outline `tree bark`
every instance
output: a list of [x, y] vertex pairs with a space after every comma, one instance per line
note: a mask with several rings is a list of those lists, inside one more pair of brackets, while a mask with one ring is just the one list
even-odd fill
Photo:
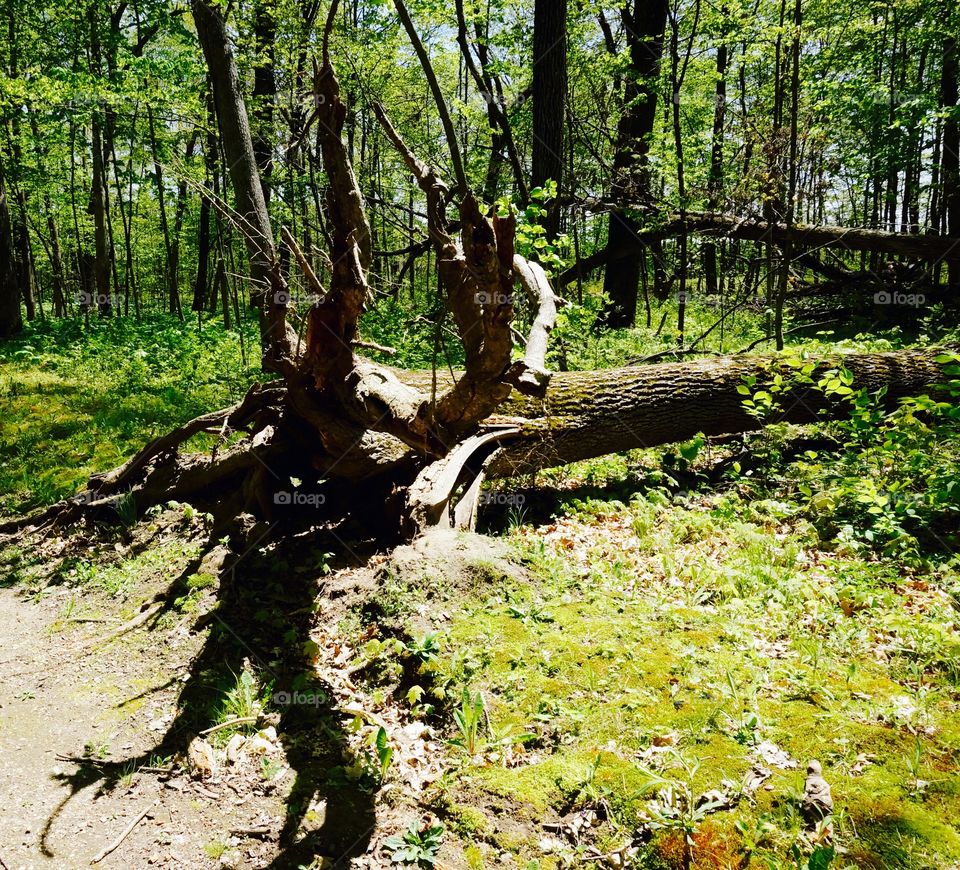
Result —
[[[588, 372], [555, 373], [542, 403], [514, 396], [498, 410], [522, 430], [518, 438], [504, 447], [487, 471], [489, 476], [508, 476], [636, 448], [645, 448], [686, 440], [697, 434], [718, 435], [758, 430], [764, 426], [743, 407], [743, 396], [737, 390], [748, 376], [758, 377], [758, 388], [780, 370], [787, 379], [791, 370], [771, 356], [743, 355]], [[890, 408], [903, 396], [923, 394], [942, 379], [942, 367], [935, 362], [936, 350], [836, 355], [826, 359], [829, 366], [844, 366], [854, 374], [854, 386], [872, 391], [887, 386], [884, 403]], [[823, 417], [841, 417], [849, 413], [849, 404], [827, 402], [817, 389], [799, 387], [786, 394], [781, 409], [769, 422], [807, 423]]]
[[[211, 288], [210, 273], [211, 233], [211, 219], [212, 205], [210, 197], [205, 190], [201, 193], [201, 201], [198, 220], [197, 269], [195, 277], [192, 310], [199, 313], [210, 307], [211, 311], [215, 310], [217, 290], [215, 286]], [[216, 138], [216, 118], [211, 94], [208, 88], [207, 108], [208, 126], [204, 150], [205, 174], [205, 185], [207, 189], [214, 188], [214, 196], [218, 193], [216, 189], [218, 174], [216, 163], [218, 148]]]
[[[14, 264], [26, 311], [27, 319], [32, 321], [36, 316], [35, 292], [36, 284], [29, 233], [26, 195], [19, 178], [23, 164], [20, 136], [20, 111], [14, 111], [10, 120], [9, 139], [11, 148], [10, 183], [17, 208], [10, 216], [16, 254]], [[16, 16], [13, 0], [8, 1], [9, 77], [14, 80], [19, 76], [18, 35]]]
[[256, 2], [254, 16], [254, 44], [256, 59], [254, 67], [253, 112], [255, 122], [253, 131], [253, 146], [260, 177], [264, 201], [269, 208], [271, 194], [271, 179], [273, 167], [272, 150], [272, 129], [277, 89], [274, 68], [274, 44], [276, 40], [276, 29], [272, 7], [262, 2]]
[[[941, 85], [941, 104], [946, 111], [943, 123], [942, 163], [940, 176], [942, 187], [942, 206], [947, 233], [953, 237], [960, 237], [960, 121], [957, 116], [960, 109], [958, 105], [958, 43], [955, 37], [949, 36], [944, 43]], [[945, 256], [948, 268], [948, 286], [955, 304], [960, 293], [960, 243]]]
[[[88, 211], [94, 219], [94, 247], [93, 274], [97, 308], [102, 316], [109, 316], [113, 313], [112, 296], [110, 286], [111, 264], [108, 242], [107, 211], [107, 182], [105, 170], [102, 131], [101, 106], [97, 105], [93, 109], [91, 120], [92, 182]], [[101, 76], [101, 52], [97, 4], [91, 4], [88, 11], [91, 44], [90, 61], [90, 71], [95, 79]]]
[[[542, 187], [549, 179], [557, 183], [558, 191], [562, 190], [564, 133], [567, 80], [567, 45], [566, 38], [567, 0], [536, 0], [534, 14], [532, 81], [533, 140], [532, 147], [532, 187]], [[559, 230], [560, 213], [558, 200], [553, 200], [548, 206], [544, 225], [548, 238], [555, 238]]]
[[252, 143], [248, 118], [240, 87], [238, 72], [223, 18], [217, 8], [206, 0], [194, 0], [193, 8], [195, 24], [211, 77], [224, 149], [236, 198], [236, 210], [250, 259], [251, 299], [259, 311], [265, 367], [281, 368], [292, 352], [292, 344], [287, 331], [285, 286], [278, 267], [271, 226]]
[[[667, 15], [667, 0], [635, 0], [623, 7], [622, 16], [630, 60], [624, 87], [624, 107], [617, 129], [617, 142], [611, 185], [611, 199], [615, 201], [633, 193], [641, 201], [650, 197], [648, 166], [649, 138], [654, 128], [659, 74]], [[604, 289], [609, 301], [600, 319], [601, 325], [616, 328], [632, 326], [636, 317], [637, 295], [643, 246], [634, 244], [639, 234], [639, 223], [628, 213], [610, 212], [606, 251], [623, 253], [607, 259], [608, 266], [604, 279]]]
[[[723, 40], [717, 48], [716, 65], [717, 80], [715, 87], [715, 100], [708, 182], [708, 210], [712, 212], [718, 210], [723, 189], [724, 172], [723, 163], [726, 108], [726, 80], [729, 51], [728, 46]], [[708, 295], [717, 295], [719, 291], [716, 244], [711, 241], [704, 244], [702, 250], [704, 273]], [[720, 9], [724, 26], [721, 39], [725, 40], [728, 18], [725, 5], [721, 5]]]
[[23, 322], [20, 301], [20, 294], [14, 262], [14, 241], [2, 161], [0, 157], [0, 338], [7, 338], [17, 334], [23, 329]]

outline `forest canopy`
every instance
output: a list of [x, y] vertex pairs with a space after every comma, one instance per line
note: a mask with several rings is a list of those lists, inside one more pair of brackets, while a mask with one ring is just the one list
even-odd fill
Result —
[[[469, 184], [488, 205], [503, 201], [527, 209], [518, 242], [557, 275], [583, 261], [593, 269], [613, 259], [603, 284], [609, 299], [604, 320], [619, 327], [635, 322], [636, 297], [666, 299], [695, 280], [701, 293], [734, 302], [747, 293], [774, 301], [812, 273], [816, 284], [865, 283], [889, 271], [933, 300], [948, 279], [948, 248], [903, 264], [891, 256], [911, 251], [909, 238], [893, 251], [876, 240], [820, 239], [785, 258], [777, 247], [722, 241], [741, 222], [829, 225], [916, 236], [958, 236], [956, 8], [951, 3], [725, 2], [720, 3], [539, 4], [535, 17], [527, 3], [409, 4], [458, 136], [460, 161]], [[207, 71], [187, 7], [163, 3], [74, 6], [11, 2], [7, 4], [0, 101], [7, 246], [5, 286], [19, 288], [27, 315], [76, 313], [96, 302], [103, 313], [228, 309], [221, 316], [236, 319], [244, 265], [238, 234], [216, 201], [232, 199]], [[381, 102], [412, 151], [453, 179], [454, 166], [427, 79], [392, 5], [345, 2], [334, 20], [332, 38], [347, 113], [344, 134], [369, 214], [376, 292], [425, 306], [437, 282], [426, 239], [425, 200], [374, 115]], [[312, 68], [325, 10], [317, 3], [253, 3], [229, 8], [230, 37], [246, 92], [257, 159], [273, 224], [289, 226], [324, 281], [324, 172], [313, 119]], [[312, 292], [281, 244], [293, 300]], [[681, 225], [689, 212], [733, 219], [730, 225]], [[574, 267], [563, 279], [579, 287], [595, 273]], [[8, 313], [3, 329], [14, 332], [16, 318]]]

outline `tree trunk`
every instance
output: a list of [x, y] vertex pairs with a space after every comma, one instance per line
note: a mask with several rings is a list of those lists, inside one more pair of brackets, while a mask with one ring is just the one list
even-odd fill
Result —
[[[562, 189], [564, 132], [567, 79], [567, 49], [566, 34], [567, 0], [536, 0], [534, 14], [532, 81], [533, 140], [532, 147], [532, 187], [542, 187], [549, 179], [557, 183], [558, 191]], [[555, 200], [548, 205], [544, 226], [549, 239], [555, 238], [559, 230], [559, 202]]]
[[[168, 266], [171, 313], [175, 314], [183, 321], [183, 316], [179, 285], [180, 261], [180, 240], [187, 203], [188, 186], [185, 175], [179, 181], [175, 206], [170, 256]], [[189, 137], [186, 145], [184, 161], [185, 165], [189, 165], [199, 136], [199, 128], [195, 128]]]
[[20, 301], [20, 294], [14, 262], [14, 241], [2, 161], [0, 157], [0, 338], [7, 338], [17, 334], [23, 329], [23, 322]]
[[[659, 74], [667, 15], [667, 0], [634, 0], [633, 5], [626, 4], [621, 12], [630, 60], [624, 87], [624, 107], [617, 129], [617, 145], [613, 163], [613, 178], [611, 182], [611, 199], [615, 201], [634, 191], [634, 197], [646, 202], [650, 198], [648, 162], [649, 138], [654, 129]], [[612, 328], [630, 327], [635, 322], [642, 247], [631, 244], [638, 237], [639, 225], [632, 216], [612, 211], [609, 218], [607, 252], [624, 252], [608, 258], [608, 266], [604, 279], [604, 289], [609, 303], [600, 316], [600, 324]]]
[[[943, 138], [941, 171], [940, 175], [942, 187], [942, 210], [948, 235], [955, 238], [960, 237], [960, 121], [958, 117], [958, 45], [956, 37], [950, 36], [944, 42], [942, 75], [941, 80], [941, 104], [946, 111], [943, 123]], [[946, 257], [948, 268], [948, 286], [954, 305], [960, 300], [960, 244], [951, 251], [951, 256]]]
[[[23, 298], [27, 319], [32, 321], [36, 316], [35, 293], [36, 285], [30, 241], [26, 195], [20, 182], [20, 175], [23, 164], [20, 140], [20, 113], [19, 108], [12, 113], [8, 134], [11, 148], [10, 181], [11, 190], [17, 206], [15, 212], [11, 211], [10, 216], [15, 249], [14, 267]], [[12, 80], [19, 77], [18, 34], [13, 0], [8, 1], [9, 75]]]
[[[697, 434], [716, 435], [758, 430], [764, 425], [746, 411], [739, 389], [746, 377], [757, 377], [759, 390], [779, 369], [788, 381], [791, 371], [771, 356], [739, 355], [686, 362], [649, 365], [602, 371], [555, 373], [542, 403], [514, 397], [498, 410], [521, 427], [521, 436], [506, 445], [488, 470], [489, 476], [508, 476], [627, 450], [687, 440]], [[842, 366], [854, 373], [855, 387], [874, 391], [886, 385], [885, 405], [892, 408], [902, 396], [923, 394], [943, 377], [942, 367], [934, 361], [936, 350], [836, 355], [825, 360], [829, 367]], [[826, 418], [848, 415], [849, 404], [828, 403], [815, 388], [799, 387], [784, 395], [782, 409], [765, 422], [809, 423], [821, 412]]]
[[[48, 185], [44, 185], [44, 212], [49, 238], [49, 255], [52, 273], [52, 290], [54, 313], [56, 317], [66, 316], [67, 310], [64, 292], [65, 288], [65, 275], [59, 230]], [[42, 145], [35, 113], [30, 112], [30, 121], [39, 171], [44, 178], [46, 171], [45, 162], [46, 151]]]
[[[718, 211], [723, 188], [723, 170], [724, 132], [726, 112], [726, 79], [728, 59], [728, 45], [723, 41], [717, 48], [716, 67], [717, 76], [708, 181], [708, 192], [707, 211], [712, 212]], [[709, 295], [716, 296], [719, 292], [717, 261], [717, 248], [715, 242], [709, 241], [704, 244], [702, 250], [704, 272], [707, 291]], [[727, 19], [725, 6], [721, 6], [725, 32]], [[722, 38], [727, 37], [724, 31]]]
[[[209, 265], [211, 246], [210, 222], [211, 218], [211, 205], [209, 195], [202, 193], [198, 222], [197, 257], [197, 269], [194, 284], [192, 310], [196, 312], [204, 312], [208, 306], [208, 295], [216, 297], [209, 293]], [[215, 152], [215, 143], [211, 132], [207, 141], [205, 158], [207, 163], [206, 184], [212, 185], [213, 175], [216, 171], [212, 156]]]
[[193, 11], [197, 31], [210, 74], [221, 131], [221, 138], [236, 199], [236, 210], [242, 220], [241, 229], [250, 259], [251, 299], [260, 314], [261, 340], [265, 353], [265, 365], [275, 365], [291, 352], [285, 318], [286, 289], [279, 272], [271, 226], [252, 142], [248, 118], [240, 86], [238, 72], [223, 18], [217, 8], [206, 0], [193, 0]]
[[271, 194], [270, 183], [273, 169], [272, 150], [272, 129], [277, 88], [274, 69], [274, 44], [276, 40], [276, 28], [272, 10], [268, 4], [259, 0], [255, 3], [254, 26], [254, 46], [256, 54], [256, 61], [254, 66], [253, 111], [255, 122], [253, 131], [253, 146], [260, 177], [264, 201], [269, 208]]
[[[92, 182], [89, 210], [94, 222], [94, 249], [93, 274], [97, 305], [101, 316], [111, 316], [113, 307], [110, 286], [111, 262], [109, 257], [106, 200], [107, 193], [100, 111], [100, 107], [95, 105], [91, 118]], [[96, 3], [89, 7], [88, 17], [91, 42], [91, 74], [97, 79], [100, 75], [100, 42]]]

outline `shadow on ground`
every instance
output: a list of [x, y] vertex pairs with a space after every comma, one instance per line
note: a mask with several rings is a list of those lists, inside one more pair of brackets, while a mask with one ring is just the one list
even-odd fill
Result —
[[[288, 798], [276, 855], [265, 868], [297, 868], [322, 855], [332, 859], [334, 867], [345, 867], [351, 857], [365, 852], [375, 826], [375, 793], [363, 784], [332, 774], [351, 762], [344, 728], [347, 718], [331, 701], [333, 694], [317, 681], [304, 683], [303, 643], [309, 636], [317, 598], [326, 592], [314, 561], [321, 558], [332, 569], [363, 566], [377, 550], [376, 541], [362, 529], [341, 524], [293, 535], [278, 536], [276, 527], [261, 523], [251, 529], [243, 546], [225, 554], [215, 606], [200, 617], [194, 629], [207, 631], [206, 642], [189, 666], [189, 676], [179, 697], [176, 716], [158, 743], [136, 756], [107, 761], [74, 759], [79, 769], [58, 779], [71, 790], [47, 820], [40, 841], [42, 852], [50, 857], [49, 835], [61, 811], [82, 790], [99, 784], [98, 795], [112, 791], [131, 770], [156, 764], [156, 759], [183, 756], [192, 738], [215, 723], [226, 688], [236, 685], [238, 675], [251, 665], [271, 688], [274, 699], [282, 693], [307, 692], [319, 700], [312, 704], [268, 708], [280, 716], [278, 735], [295, 778]], [[191, 562], [165, 592], [160, 609], [146, 628], [151, 630], [188, 590], [187, 580], [200, 568], [200, 558]], [[326, 799], [327, 813], [319, 827], [298, 837], [310, 804]]]

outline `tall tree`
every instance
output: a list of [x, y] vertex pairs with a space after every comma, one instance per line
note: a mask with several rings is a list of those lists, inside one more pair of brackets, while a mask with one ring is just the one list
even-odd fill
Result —
[[[88, 210], [94, 221], [94, 243], [93, 274], [97, 305], [101, 315], [109, 316], [113, 310], [110, 283], [111, 265], [108, 242], [107, 211], [107, 186], [105, 170], [104, 145], [102, 135], [102, 107], [95, 104], [91, 117], [92, 184]], [[88, 8], [88, 19], [90, 31], [90, 72], [96, 80], [101, 75], [101, 51], [98, 16], [98, 4], [94, 2]]]
[[271, 194], [270, 181], [273, 170], [272, 145], [274, 109], [276, 100], [277, 88], [275, 73], [275, 59], [276, 23], [271, 0], [256, 0], [254, 11], [254, 84], [252, 93], [254, 121], [253, 130], [253, 145], [262, 183], [264, 200], [269, 208]]
[[[549, 179], [557, 183], [558, 190], [562, 189], [564, 158], [564, 130], [566, 114], [567, 70], [567, 0], [536, 0], [534, 13], [532, 73], [532, 114], [533, 118], [532, 169], [531, 182], [534, 187], [542, 187]], [[549, 207], [544, 223], [548, 236], [552, 238], [558, 234], [560, 216], [559, 201], [555, 200]]]
[[[944, 113], [942, 143], [941, 181], [944, 222], [948, 235], [955, 237], [960, 236], [960, 116], [960, 107], [958, 103], [958, 39], [949, 34], [944, 40], [940, 100]], [[948, 287], [954, 304], [960, 301], [960, 257], [947, 259], [948, 271]]]
[[[657, 91], [668, 7], [668, 0], [634, 0], [621, 9], [622, 22], [628, 49], [629, 65], [624, 77], [624, 106], [617, 128], [616, 147], [610, 191], [610, 200], [649, 202], [652, 197], [648, 159], [650, 144], [656, 118]], [[600, 324], [613, 328], [632, 326], [635, 321], [642, 252], [633, 243], [639, 232], [639, 222], [629, 214], [611, 211], [607, 234], [607, 249], [610, 254], [604, 278], [604, 291], [609, 301], [600, 318]], [[631, 251], [625, 256], [621, 253], [626, 249]]]
[[251, 297], [260, 314], [261, 338], [267, 361], [277, 364], [291, 352], [285, 321], [285, 285], [280, 274], [269, 216], [261, 182], [236, 63], [223, 18], [218, 8], [205, 0], [193, 0], [192, 8], [199, 39], [209, 69], [226, 158], [235, 195], [239, 229], [244, 239], [250, 259]]
[[15, 248], [3, 166], [3, 158], [0, 154], [0, 337], [5, 338], [15, 335], [21, 331], [23, 327], [18, 279], [14, 265]]

